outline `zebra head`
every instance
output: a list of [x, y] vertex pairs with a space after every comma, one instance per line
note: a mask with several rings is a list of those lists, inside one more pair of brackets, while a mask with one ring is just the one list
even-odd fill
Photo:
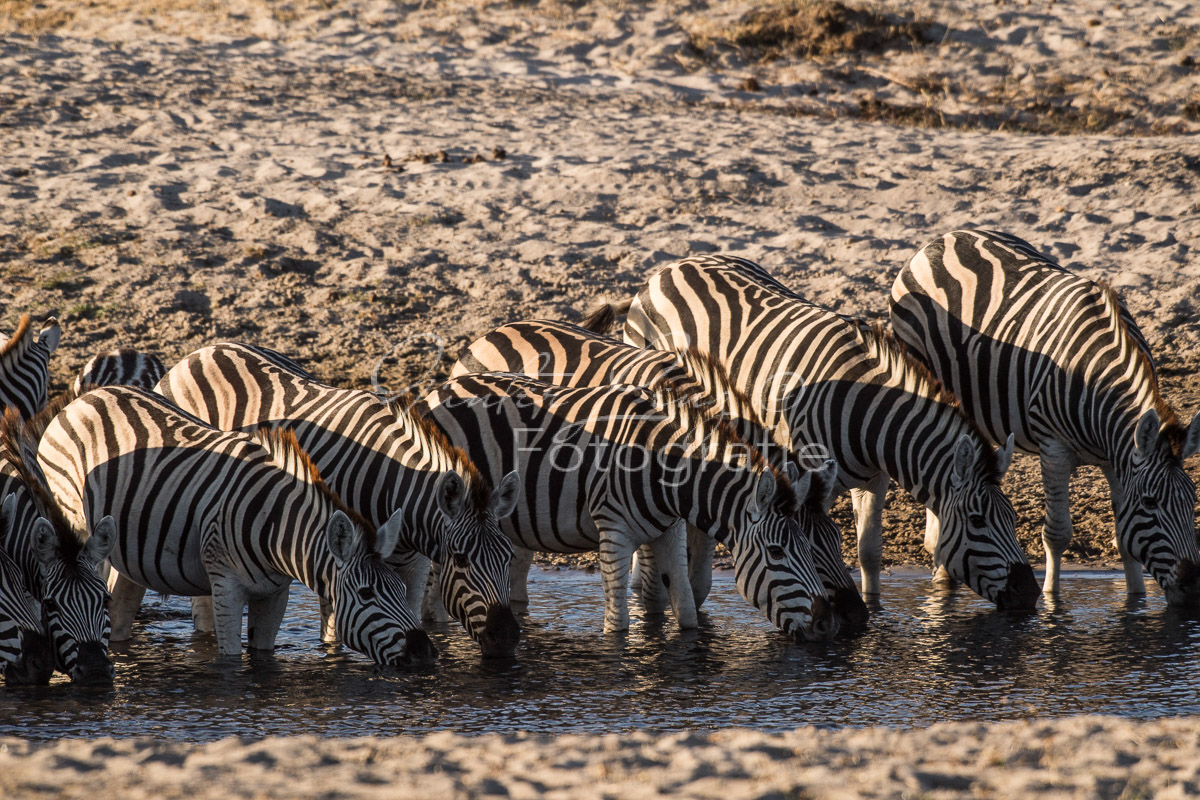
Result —
[[480, 645], [484, 658], [512, 658], [520, 640], [520, 627], [509, 606], [510, 571], [513, 554], [512, 544], [500, 531], [497, 521], [513, 513], [520, 491], [520, 479], [517, 471], [509, 472], [492, 492], [477, 474], [471, 477], [479, 486], [472, 492], [457, 471], [446, 471], [436, 485], [437, 506], [444, 522], [439, 587], [444, 606]]
[[47, 684], [51, 678], [55, 663], [54, 654], [44, 630], [40, 605], [27, 590], [22, 570], [4, 549], [4, 542], [17, 517], [17, 495], [11, 492], [0, 506], [0, 662], [4, 662], [5, 679], [8, 684]]
[[1196, 415], [1182, 435], [1173, 437], [1163, 432], [1158, 413], [1151, 408], [1141, 416], [1136, 427], [1131, 458], [1132, 467], [1120, 475], [1120, 493], [1114, 492], [1114, 512], [1118, 541], [1121, 550], [1140, 561], [1164, 590], [1169, 605], [1194, 605], [1200, 598], [1200, 558], [1194, 532], [1195, 486], [1183, 467], [1183, 460], [1200, 451], [1200, 414]]
[[111, 552], [116, 542], [116, 527], [112, 516], [106, 516], [97, 523], [87, 540], [81, 546], [72, 531], [59, 529], [43, 516], [34, 523], [33, 534], [41, 581], [41, 601], [44, 625], [55, 652], [55, 666], [76, 682], [88, 685], [112, 685], [114, 670], [107, 653], [110, 631], [108, 608], [109, 594], [106, 584], [98, 575], [97, 567]]
[[944, 566], [952, 578], [965, 583], [981, 596], [994, 603], [1002, 610], [1030, 611], [1035, 608], [1040, 591], [1031, 567], [1017, 540], [1015, 531], [1016, 515], [1010, 500], [1001, 490], [999, 484], [1010, 463], [1014, 449], [1014, 436], [1010, 434], [1005, 445], [994, 453], [974, 437], [965, 433], [956, 441], [948, 496], [933, 510], [938, 524], [938, 535], [934, 550], [934, 563]]
[[778, 628], [791, 636], [811, 640], [830, 639], [837, 633], [839, 623], [820, 577], [815, 568], [809, 539], [796, 520], [796, 500], [788, 485], [779, 481], [774, 471], [768, 468], [760, 472], [741, 524], [735, 524], [725, 540], [733, 555], [735, 580], [741, 594]]
[[436, 650], [407, 604], [405, 587], [401, 576], [383, 562], [396, 545], [402, 524], [403, 510], [397, 510], [377, 532], [374, 551], [369, 547], [362, 532], [343, 511], [335, 510], [326, 526], [326, 540], [336, 566], [331, 589], [335, 627], [346, 646], [368, 656], [378, 664], [392, 666], [415, 666], [432, 664], [436, 657]]
[[796, 497], [797, 506], [796, 521], [809, 540], [816, 570], [833, 604], [838, 620], [842, 625], [858, 629], [867, 624], [869, 616], [867, 607], [841, 556], [842, 539], [840, 527], [828, 516], [827, 510], [837, 475], [837, 461], [829, 458], [818, 468], [804, 471], [792, 460], [786, 462], [785, 469]]

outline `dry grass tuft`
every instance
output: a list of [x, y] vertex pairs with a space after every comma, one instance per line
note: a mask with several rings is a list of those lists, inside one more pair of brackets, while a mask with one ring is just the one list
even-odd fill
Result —
[[879, 52], [896, 47], [918, 47], [926, 44], [930, 24], [905, 19], [895, 15], [849, 7], [836, 0], [772, 0], [766, 4], [753, 9], [727, 30], [710, 33], [693, 31], [690, 42], [697, 51], [704, 51], [719, 42], [758, 52], [762, 58], [773, 58], [785, 55], [806, 58], [818, 58], [847, 54]]

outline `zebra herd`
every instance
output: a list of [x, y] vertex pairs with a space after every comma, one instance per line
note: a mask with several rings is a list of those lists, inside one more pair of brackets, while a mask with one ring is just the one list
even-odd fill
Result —
[[[1194, 530], [1194, 487], [1182, 462], [1200, 449], [1200, 414], [1185, 427], [1161, 395], [1148, 344], [1113, 289], [1071, 273], [1020, 239], [993, 231], [953, 231], [923, 247], [897, 277], [891, 296], [891, 331], [811, 304], [749, 260], [724, 256], [690, 257], [658, 269], [628, 302], [604, 305], [578, 325], [540, 320], [505, 324], [469, 345], [445, 382], [421, 398], [389, 397], [327, 385], [278, 352], [237, 342], [203, 347], [168, 370], [153, 356], [124, 349], [98, 356], [61, 397], [47, 400], [48, 362], [61, 337], [53, 321], [35, 337], [27, 314], [0, 352], [0, 654], [9, 683], [47, 682], [55, 669], [82, 683], [112, 683], [109, 641], [128, 639], [145, 589], [192, 597], [196, 628], [214, 632], [221, 655], [240, 654], [244, 611], [249, 648], [273, 649], [293, 580], [304, 584], [320, 598], [323, 641], [340, 641], [382, 665], [429, 664], [437, 657], [421, 619], [453, 616], [489, 658], [516, 654], [532, 553], [599, 551], [606, 633], [627, 629], [629, 589], [649, 613], [670, 610], [680, 628], [694, 627], [710, 589], [715, 545], [729, 547], [738, 591], [781, 632], [816, 641], [869, 624], [864, 596], [880, 593], [883, 496], [891, 479], [927, 507], [925, 539], [939, 579], [964, 583], [1002, 610], [1032, 611], [1040, 594], [1060, 591], [1060, 559], [1072, 536], [1066, 487], [1076, 465], [1100, 465], [1109, 482], [1128, 592], [1144, 593], [1143, 569], [1157, 581], [1172, 606], [1200, 602], [1200, 558]], [[1000, 483], [1016, 449], [1040, 456], [1046, 497], [1046, 574], [1041, 588], [1015, 534], [1016, 514]], [[827, 513], [833, 498], [849, 490], [854, 510], [862, 593], [842, 560], [840, 531]], [[624, 313], [621, 339], [607, 335]]]

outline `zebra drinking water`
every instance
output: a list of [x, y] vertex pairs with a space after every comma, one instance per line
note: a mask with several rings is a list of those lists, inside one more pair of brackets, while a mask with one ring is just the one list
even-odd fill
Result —
[[[760, 266], [741, 258], [705, 255], [669, 264], [653, 275], [628, 306], [624, 337], [635, 346], [673, 350], [693, 346], [715, 357], [769, 426], [786, 425], [796, 448], [812, 443], [824, 445], [838, 462], [839, 490], [850, 489], [854, 503], [864, 593], [878, 594], [882, 543], [882, 503], [890, 476], [927, 508], [935, 538], [925, 540], [936, 564], [1001, 608], [1030, 609], [1039, 595], [1033, 572], [1015, 537], [1015, 512], [998, 485], [1013, 453], [1011, 441], [997, 453], [926, 369], [885, 332], [808, 302], [770, 277]], [[612, 323], [617, 306], [603, 306], [584, 326], [602, 331]]]
[[20, 318], [17, 329], [7, 340], [0, 342], [0, 412], [6, 405], [17, 409], [22, 419], [29, 419], [46, 404], [49, 379], [48, 360], [60, 342], [61, 330], [56, 319], [48, 319], [35, 341], [30, 315], [24, 313]]
[[[517, 492], [515, 476], [498, 479], [495, 491], [462, 450], [453, 447], [432, 423], [409, 413], [404, 402], [388, 403], [366, 392], [340, 389], [323, 384], [287, 359], [271, 351], [242, 344], [224, 343], [203, 348], [182, 359], [161, 381], [158, 392], [221, 430], [250, 430], [262, 425], [289, 425], [335, 491], [370, 521], [381, 524], [399, 508], [404, 514], [397, 563], [407, 565], [409, 604], [419, 616], [429, 557], [443, 565], [439, 575], [441, 602], [479, 643], [484, 656], [510, 657], [517, 650], [520, 629], [509, 603], [510, 566], [514, 550], [496, 522], [511, 511]], [[424, 557], [414, 565], [413, 553]]]
[[[36, 440], [27, 438], [25, 429], [38, 426], [60, 406], [53, 402], [26, 424], [15, 407], [8, 407], [0, 423], [0, 493], [5, 497], [0, 513], [4, 517], [5, 535], [1, 543], [26, 591], [40, 606], [39, 629], [51, 648], [50, 668], [66, 673], [72, 681], [87, 685], [110, 685], [115, 672], [108, 656], [110, 621], [108, 610], [109, 592], [97, 569], [112, 549], [115, 539], [111, 518], [100, 519], [92, 537], [88, 538], [70, 525], [45, 483], [45, 478], [36, 462]], [[31, 664], [32, 671], [40, 677], [46, 670], [45, 664]], [[34, 653], [42, 646], [31, 632], [29, 645]]]
[[[505, 324], [471, 344], [452, 368], [451, 377], [489, 371], [520, 373], [561, 386], [602, 386], [619, 383], [643, 386], [669, 383], [695, 403], [713, 402], [713, 410], [723, 415], [745, 441], [754, 444], [777, 470], [795, 467], [800, 456], [792, 452], [790, 436], [777, 437], [779, 428], [768, 430], [759, 419], [747, 397], [730, 384], [723, 366], [698, 351], [668, 352], [637, 348], [568, 323], [546, 320], [535, 320]], [[863, 625], [869, 613], [842, 559], [840, 531], [824, 510], [836, 473], [836, 462], [818, 458], [801, 492], [797, 492], [799, 523], [810, 539], [816, 568], [843, 624]], [[705, 600], [711, 580], [711, 549], [702, 555], [689, 546], [689, 569], [697, 606]], [[639, 553], [639, 564], [650, 555], [644, 547]], [[713, 541], [703, 536], [704, 545]]]
[[[502, 522], [502, 529], [518, 546], [537, 551], [576, 552], [598, 549], [605, 590], [605, 632], [628, 629], [627, 593], [633, 553], [645, 543], [651, 546], [677, 622], [683, 629], [697, 626], [697, 616], [686, 563], [686, 525], [728, 544], [733, 553], [738, 589], [782, 631], [807, 638], [826, 638], [836, 634], [837, 622], [812, 563], [808, 542], [796, 525], [792, 485], [721, 419], [697, 409], [665, 385], [652, 391], [630, 386], [563, 388], [506, 372], [455, 377], [425, 397], [426, 413], [493, 478], [516, 469], [523, 492], [512, 517]], [[514, 598], [524, 599], [525, 586], [514, 586]]]
[[4, 664], [5, 683], [17, 685], [48, 683], [54, 670], [54, 654], [42, 624], [40, 605], [28, 591], [22, 570], [4, 549], [9, 532], [17, 522], [18, 495], [14, 492], [6, 495], [0, 506], [0, 663]]
[[436, 656], [432, 645], [409, 610], [400, 577], [382, 563], [396, 543], [403, 514], [398, 510], [377, 532], [326, 487], [314, 465], [289, 431], [223, 432], [182, 411], [158, 395], [129, 386], [95, 388], [69, 403], [47, 424], [38, 444], [38, 459], [52, 491], [76, 526], [96, 530], [101, 516], [116, 530], [111, 560], [119, 575], [112, 594], [113, 639], [126, 639], [146, 588], [173, 595], [213, 595], [218, 646], [222, 655], [240, 654], [242, 610], [249, 603], [248, 640], [251, 649], [272, 650], [286, 607], [289, 583], [298, 579], [332, 607], [336, 630], [346, 645], [385, 665], [430, 662]]
[[1200, 413], [1185, 427], [1162, 397], [1149, 348], [1136, 323], [1112, 288], [1068, 271], [1019, 238], [995, 231], [954, 231], [924, 246], [901, 272], [892, 289], [891, 321], [898, 335], [958, 397], [979, 428], [994, 441], [1014, 436], [1017, 448], [1040, 456], [1046, 507], [1043, 539], [1046, 550], [1045, 592], [1058, 592], [1061, 558], [1072, 537], [1068, 490], [1070, 475], [1079, 464], [1099, 465], [1110, 483], [1118, 548], [1125, 566], [1127, 589], [1131, 594], [1144, 593], [1143, 565], [1163, 588], [1171, 605], [1194, 604], [1200, 597], [1200, 557], [1194, 535], [1195, 489], [1181, 462], [1200, 450]]

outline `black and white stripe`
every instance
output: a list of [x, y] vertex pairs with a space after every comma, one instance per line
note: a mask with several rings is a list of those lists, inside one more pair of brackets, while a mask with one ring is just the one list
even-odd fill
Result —
[[13, 335], [0, 343], [0, 412], [6, 405], [16, 408], [22, 419], [29, 419], [46, 404], [49, 379], [48, 363], [51, 355], [58, 346], [61, 332], [58, 322], [52, 318], [47, 320], [44, 327], [35, 340], [31, 317], [27, 314], [23, 314]]
[[48, 684], [54, 668], [54, 654], [41, 621], [41, 606], [30, 592], [21, 568], [9, 555], [5, 547], [11, 529], [18, 524], [18, 494], [10, 491], [0, 503], [0, 663], [4, 664], [5, 682], [11, 684]]
[[87, 362], [73, 384], [73, 391], [79, 395], [86, 388], [111, 385], [127, 385], [152, 390], [166, 373], [166, 368], [162, 361], [153, 354], [127, 348], [118, 348], [95, 356]]
[[766, 275], [762, 267], [740, 258], [705, 256], [678, 261], [659, 270], [631, 302], [625, 327], [625, 340], [637, 346], [674, 350], [694, 346], [724, 364], [734, 385], [747, 395], [767, 425], [786, 426], [795, 450], [821, 444], [837, 459], [839, 489], [850, 489], [854, 501], [864, 593], [878, 593], [881, 558], [881, 512], [889, 476], [926, 506], [931, 519], [938, 520], [936, 539], [925, 541], [937, 565], [1005, 609], [1033, 607], [1039, 594], [1032, 570], [1015, 537], [1015, 512], [998, 485], [1012, 452], [1009, 446], [997, 453], [926, 370], [881, 330], [811, 304]]
[[652, 392], [633, 386], [563, 388], [507, 372], [456, 377], [432, 392], [425, 400], [429, 415], [493, 479], [515, 470], [520, 477], [521, 496], [513, 516], [500, 524], [516, 545], [536, 551], [575, 552], [598, 549], [605, 588], [605, 631], [619, 631], [628, 628], [627, 594], [634, 551], [649, 543], [671, 598], [672, 608], [681, 627], [695, 627], [697, 618], [687, 567], [687, 528], [726, 542], [733, 553], [739, 590], [780, 629], [794, 635], [821, 639], [835, 634], [838, 625], [813, 564], [809, 545], [795, 521], [795, 499], [791, 486], [727, 425], [663, 387]]
[[286, 607], [289, 583], [298, 579], [332, 607], [337, 631], [347, 645], [383, 665], [432, 660], [435, 651], [407, 606], [402, 580], [381, 562], [395, 544], [401, 520], [398, 513], [375, 533], [370, 524], [341, 505], [289, 431], [221, 432], [175, 407], [162, 397], [135, 387], [95, 388], [71, 402], [48, 423], [38, 445], [38, 460], [49, 486], [74, 525], [95, 532], [102, 517], [114, 527], [116, 543], [109, 558], [119, 574], [111, 606], [114, 638], [128, 638], [134, 614], [146, 588], [173, 595], [212, 594], [218, 646], [222, 655], [240, 654], [242, 609], [249, 604], [248, 641], [252, 649], [272, 649]]
[[[793, 454], [789, 438], [776, 439], [778, 428], [766, 429], [748, 399], [730, 383], [723, 366], [697, 351], [669, 352], [637, 348], [566, 322], [535, 320], [505, 324], [470, 344], [451, 370], [451, 377], [487, 371], [519, 373], [561, 386], [605, 386], [620, 383], [646, 387], [667, 383], [696, 403], [708, 402], [734, 427], [743, 440], [754, 445], [777, 470], [805, 472], [804, 484], [797, 492], [798, 523], [811, 542], [815, 564], [841, 621], [857, 626], [866, 622], [867, 610], [842, 559], [840, 531], [824, 510], [836, 471], [836, 463], [812, 453]], [[689, 566], [697, 606], [704, 601], [711, 578], [711, 551], [704, 555], [689, 551]], [[635, 581], [635, 591], [646, 591]], [[638, 559], [650, 555], [644, 548]]]
[[1144, 592], [1143, 565], [1175, 604], [1193, 604], [1200, 598], [1200, 557], [1194, 535], [1195, 489], [1181, 462], [1200, 449], [1200, 414], [1185, 428], [1161, 395], [1148, 343], [1113, 289], [1068, 271], [1019, 238], [993, 231], [953, 231], [921, 248], [898, 277], [892, 289], [892, 323], [899, 338], [906, 342], [959, 398], [978, 426], [995, 442], [1013, 434], [1017, 448], [1040, 456], [1046, 502], [1043, 536], [1047, 555], [1046, 592], [1058, 591], [1061, 556], [1072, 537], [1068, 491], [1069, 476], [1081, 463], [1101, 466], [1110, 483], [1118, 546], [1125, 562], [1128, 591]]
[[[198, 349], [172, 368], [157, 390], [184, 409], [224, 430], [250, 430], [262, 425], [290, 427], [331, 486], [350, 506], [378, 525], [400, 510], [403, 521], [397, 564], [402, 568], [414, 613], [419, 613], [430, 558], [442, 565], [438, 578], [442, 602], [480, 644], [484, 655], [506, 657], [516, 652], [520, 630], [509, 604], [509, 579], [513, 548], [496, 523], [505, 511], [502, 491], [481, 474], [462, 451], [452, 447], [434, 425], [409, 413], [404, 402], [386, 403], [370, 393], [329, 387], [277, 353], [248, 345], [227, 343]], [[401, 556], [423, 555], [419, 561]]]
[[[2, 512], [5, 528], [2, 546], [14, 565], [26, 591], [40, 607], [37, 632], [30, 632], [28, 640], [33, 659], [24, 677], [35, 682], [48, 681], [48, 672], [57, 669], [81, 684], [111, 685], [115, 673], [108, 655], [110, 629], [108, 588], [97, 570], [114, 544], [112, 519], [101, 520], [95, 535], [85, 542], [85, 535], [71, 526], [45, 484], [44, 477], [36, 462], [36, 431], [62, 404], [53, 402], [30, 421], [23, 423], [16, 408], [9, 406], [0, 425], [0, 492], [4, 497]], [[48, 645], [50, 652], [49, 664], [37, 654]]]

